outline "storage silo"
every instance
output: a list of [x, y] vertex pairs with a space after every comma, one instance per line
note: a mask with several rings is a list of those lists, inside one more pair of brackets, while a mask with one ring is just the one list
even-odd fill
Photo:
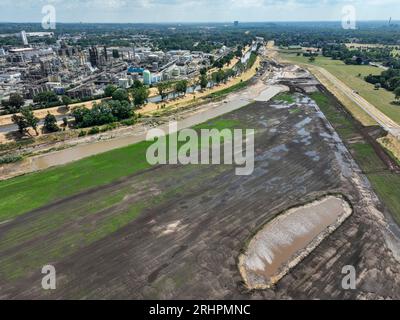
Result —
[[151, 72], [149, 70], [145, 70], [143, 73], [143, 81], [145, 85], [151, 85]]

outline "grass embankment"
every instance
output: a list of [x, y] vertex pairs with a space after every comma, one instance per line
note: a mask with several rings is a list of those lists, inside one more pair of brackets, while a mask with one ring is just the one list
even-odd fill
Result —
[[378, 141], [381, 145], [392, 157], [400, 166], [400, 140], [390, 134], [389, 134], [385, 137], [381, 137], [383, 138], [378, 139]]
[[[392, 104], [394, 100], [394, 93], [384, 89], [376, 90], [374, 86], [363, 79], [370, 74], [377, 75], [381, 74], [383, 70], [377, 67], [358, 65], [347, 65], [342, 61], [320, 56], [316, 58], [315, 62], [311, 63], [307, 57], [299, 56], [296, 54], [289, 54], [285, 53], [280, 55], [281, 57], [291, 62], [305, 66], [312, 72], [318, 72], [311, 67], [319, 67], [323, 68], [329, 72], [352, 89], [356, 91], [365, 99], [386, 115], [396, 122], [400, 124], [400, 107]], [[342, 101], [349, 110], [356, 118], [360, 117], [366, 119], [365, 112], [353, 102]], [[328, 88], [330, 91], [334, 92], [334, 89]], [[372, 123], [362, 123], [365, 125], [369, 125]], [[315, 75], [319, 77], [321, 77], [317, 74]]]
[[353, 119], [343, 111], [341, 111], [334, 107], [334, 103], [325, 95], [319, 92], [310, 95], [317, 103], [326, 116], [348, 147], [357, 163], [366, 175], [371, 183], [374, 190], [392, 214], [396, 221], [400, 224], [400, 175], [390, 171], [385, 164], [376, 153], [372, 145], [368, 141], [364, 141], [353, 143], [351, 139], [359, 135], [359, 131], [356, 126]]
[[240, 90], [246, 87], [249, 83], [249, 81], [242, 81], [244, 82], [240, 82], [232, 86], [219, 91], [213, 93], [208, 96], [208, 98], [214, 99], [223, 97], [229, 94]]
[[[151, 142], [144, 141], [133, 145], [91, 157], [63, 166], [50, 169], [40, 172], [34, 173], [0, 182], [0, 197], [2, 200], [0, 203], [0, 223], [60, 199], [77, 194], [85, 190], [110, 183], [120, 178], [133, 174], [150, 167], [146, 159], [146, 152]], [[228, 129], [237, 127], [239, 124], [234, 121], [224, 121], [222, 116], [219, 120], [211, 120], [194, 128], [199, 129], [209, 129], [212, 122], [212, 128], [219, 129]]]

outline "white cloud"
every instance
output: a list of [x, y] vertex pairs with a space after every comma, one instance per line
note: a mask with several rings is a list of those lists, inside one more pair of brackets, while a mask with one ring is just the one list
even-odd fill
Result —
[[360, 19], [386, 19], [391, 16], [399, 18], [394, 15], [400, 11], [400, 0], [0, 0], [0, 21], [41, 21], [41, 6], [48, 4], [52, 4], [56, 7], [59, 20], [75, 22], [79, 21], [92, 22], [96, 21], [115, 22], [145, 22], [182, 21], [229, 21], [234, 20], [247, 21], [304, 20], [340, 20], [341, 6], [352, 4], [356, 7]]

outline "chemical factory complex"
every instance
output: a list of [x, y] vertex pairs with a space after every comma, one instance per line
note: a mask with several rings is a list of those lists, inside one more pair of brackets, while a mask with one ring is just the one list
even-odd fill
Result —
[[[130, 88], [135, 80], [139, 80], [149, 87], [161, 81], [192, 79], [199, 75], [201, 69], [206, 68], [237, 48], [227, 48], [222, 43], [219, 48], [210, 53], [200, 51], [178, 50], [162, 51], [157, 49], [149, 38], [139, 35], [134, 35], [131, 40], [136, 44], [131, 47], [123, 47], [89, 46], [84, 48], [76, 45], [66, 45], [85, 38], [85, 34], [77, 36], [63, 35], [54, 40], [55, 35], [50, 32], [38, 32], [30, 33], [22, 31], [14, 36], [20, 42], [20, 46], [5, 46], [0, 49], [0, 62], [2, 66], [0, 76], [0, 100], [7, 100], [14, 93], [18, 93], [26, 99], [25, 104], [30, 104], [35, 96], [42, 92], [53, 91], [58, 95], [66, 95], [74, 99], [86, 99], [104, 94], [104, 89], [108, 84], [113, 84], [123, 88]], [[52, 45], [45, 45], [48, 40], [56, 43]], [[28, 42], [31, 38], [35, 39], [35, 43]]]

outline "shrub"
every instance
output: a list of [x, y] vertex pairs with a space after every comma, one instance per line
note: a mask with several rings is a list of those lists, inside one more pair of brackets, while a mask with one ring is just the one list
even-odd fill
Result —
[[0, 157], [0, 164], [5, 164], [14, 163], [19, 161], [22, 160], [22, 156], [16, 155], [6, 155], [2, 157]]
[[44, 123], [44, 128], [46, 131], [47, 132], [51, 133], [60, 131], [60, 129], [57, 124], [57, 120], [55, 116], [49, 113], [48, 113], [45, 118]]
[[110, 124], [101, 128], [100, 131], [101, 132], [105, 132], [113, 130], [117, 128], [117, 124], [115, 123], [111, 123], [113, 124]]
[[135, 124], [136, 122], [137, 121], [133, 118], [129, 119], [121, 121], [121, 124], [125, 126], [131, 126]]
[[100, 133], [100, 131], [99, 127], [96, 126], [96, 127], [91, 128], [88, 132], [89, 135], [94, 135]]
[[80, 130], [78, 137], [83, 137], [87, 135], [87, 132], [82, 130], [81, 132]]

